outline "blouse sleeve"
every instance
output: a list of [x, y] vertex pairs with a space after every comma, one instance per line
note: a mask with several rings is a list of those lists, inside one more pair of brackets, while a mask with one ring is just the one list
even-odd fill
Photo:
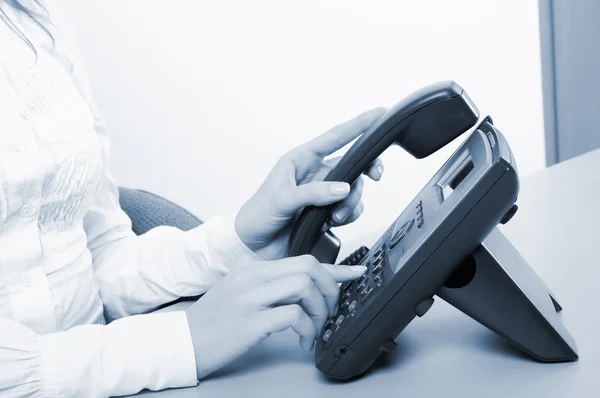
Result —
[[110, 140], [106, 127], [92, 101], [86, 74], [74, 34], [67, 18], [56, 18], [51, 15], [58, 34], [56, 45], [57, 49], [94, 116], [94, 128], [101, 144], [103, 163], [103, 177], [84, 221], [84, 225], [102, 300], [105, 306], [106, 317], [108, 321], [128, 315], [144, 313], [155, 309], [159, 306], [181, 297], [200, 295], [222, 278], [233, 266], [246, 263], [250, 260], [261, 260], [239, 238], [234, 229], [234, 214], [213, 218], [196, 228], [185, 232], [172, 227], [160, 226], [138, 237], [132, 232], [130, 219], [120, 207], [118, 189], [109, 169], [109, 156]]
[[81, 325], [63, 332], [40, 335], [23, 325], [7, 318], [0, 318], [0, 397], [62, 398], [79, 397], [101, 398], [134, 394], [144, 389], [156, 390], [197, 385], [194, 353], [185, 313], [181, 311], [132, 316], [117, 320], [108, 325]]

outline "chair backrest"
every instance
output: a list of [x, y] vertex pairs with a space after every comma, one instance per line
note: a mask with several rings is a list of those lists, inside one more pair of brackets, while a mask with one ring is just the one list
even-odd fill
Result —
[[141, 235], [155, 227], [160, 226], [171, 226], [186, 231], [203, 224], [201, 220], [180, 206], [170, 201], [155, 194], [146, 191], [135, 189], [119, 187], [119, 200], [122, 208], [132, 221], [132, 229], [136, 235]]

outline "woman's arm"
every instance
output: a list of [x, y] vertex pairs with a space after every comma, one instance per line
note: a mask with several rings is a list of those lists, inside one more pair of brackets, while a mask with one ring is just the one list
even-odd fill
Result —
[[194, 353], [185, 312], [173, 312], [133, 316], [115, 321], [108, 325], [85, 325], [75, 327], [65, 332], [39, 335], [28, 328], [12, 320], [0, 317], [0, 397], [23, 397], [42, 398], [82, 397], [99, 398], [134, 394], [144, 389], [156, 390], [197, 385]]
[[96, 130], [101, 141], [104, 167], [102, 179], [90, 208], [83, 220], [93, 260], [93, 264], [107, 318], [111, 320], [128, 315], [145, 313], [180, 297], [196, 296], [205, 292], [223, 277], [236, 262], [259, 258], [243, 244], [235, 232], [233, 215], [220, 218], [214, 218], [189, 231], [182, 231], [172, 227], [160, 226], [138, 237], [132, 232], [130, 220], [119, 205], [118, 190], [109, 170], [109, 138], [104, 126], [98, 117], [96, 125]]
[[131, 221], [119, 205], [118, 190], [109, 170], [109, 138], [107, 130], [92, 101], [87, 78], [72, 26], [66, 15], [57, 8], [49, 10], [56, 30], [56, 53], [72, 75], [84, 100], [88, 103], [94, 118], [94, 127], [101, 145], [103, 162], [103, 177], [84, 221], [88, 242], [107, 320], [111, 320], [128, 315], [144, 313], [155, 309], [159, 306], [184, 296], [196, 296], [203, 293], [226, 274], [232, 264], [248, 259], [259, 258], [243, 244], [235, 232], [233, 216], [212, 219], [190, 231], [184, 232], [171, 227], [159, 227], [141, 236], [135, 236], [131, 228]]

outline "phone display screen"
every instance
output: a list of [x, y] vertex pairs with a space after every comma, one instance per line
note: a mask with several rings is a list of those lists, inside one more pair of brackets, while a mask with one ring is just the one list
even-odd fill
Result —
[[437, 186], [440, 191], [440, 195], [439, 195], [441, 202], [446, 201], [454, 191], [465, 179], [474, 168], [474, 164], [469, 152], [465, 151], [460, 156], [448, 173], [443, 176]]

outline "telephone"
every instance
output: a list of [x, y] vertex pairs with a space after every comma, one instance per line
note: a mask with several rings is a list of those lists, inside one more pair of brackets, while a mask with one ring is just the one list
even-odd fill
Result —
[[[326, 177], [325, 181], [343, 181], [352, 184], [384, 150], [395, 143], [417, 158], [425, 158], [472, 128], [471, 134], [371, 248], [361, 247], [340, 263], [367, 265], [367, 271], [360, 279], [343, 284], [335, 316], [327, 322], [320, 334], [315, 349], [316, 367], [333, 379], [346, 379], [361, 375], [382, 355], [396, 348], [395, 339], [414, 318], [423, 316], [433, 304], [435, 294], [539, 360], [547, 362], [572, 361], [578, 358], [575, 342], [556, 314], [562, 309], [555, 297], [498, 229], [498, 224], [508, 222], [518, 209], [516, 202], [519, 191], [518, 172], [514, 157], [504, 136], [497, 130], [489, 116], [480, 120], [478, 110], [464, 90], [452, 80], [433, 84], [415, 92], [393, 107], [359, 138]], [[290, 243], [290, 256], [312, 253], [320, 262], [335, 263], [342, 242], [325, 226], [335, 205], [321, 207], [306, 207], [295, 224]]]

